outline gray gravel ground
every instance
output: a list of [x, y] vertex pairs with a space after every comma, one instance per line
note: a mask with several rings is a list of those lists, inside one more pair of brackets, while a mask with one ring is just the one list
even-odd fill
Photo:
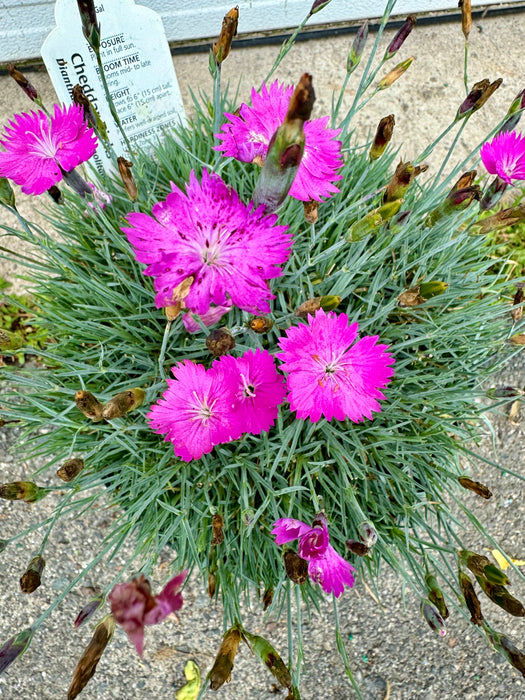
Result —
[[[465, 621], [453, 614], [445, 640], [434, 636], [420, 617], [416, 599], [410, 592], [403, 598], [399, 580], [386, 569], [381, 579], [382, 608], [377, 605], [361, 583], [343, 596], [340, 608], [341, 623], [348, 653], [366, 700], [519, 700], [525, 697], [525, 680], [494, 652]], [[82, 695], [83, 700], [133, 698], [144, 700], [171, 700], [184, 681], [183, 669], [187, 659], [194, 659], [206, 674], [216, 653], [222, 628], [221, 607], [209, 603], [200, 581], [193, 580], [187, 589], [183, 610], [158, 626], [147, 629], [146, 655], [140, 661], [122, 631], [118, 630], [93, 679]], [[458, 25], [418, 27], [400, 58], [413, 54], [418, 58], [401, 83], [380, 95], [357, 121], [361, 131], [374, 126], [382, 115], [396, 113], [396, 143], [405, 143], [401, 155], [411, 158], [444, 127], [462, 99], [462, 36]], [[30, 625], [80, 569], [89, 562], [117, 513], [95, 508], [76, 520], [59, 522], [51, 535], [43, 586], [30, 597], [19, 592], [18, 579], [41, 540], [35, 535], [7, 549], [0, 561], [0, 640]], [[127, 557], [124, 548], [111, 564], [112, 571], [94, 570], [42, 627], [25, 656], [0, 677], [0, 699], [49, 700], [64, 698], [77, 659], [92, 633], [89, 624], [75, 632], [71, 622], [91, 595], [91, 587], [103, 586]], [[504, 85], [465, 131], [457, 150], [463, 154], [502, 116], [513, 97], [523, 86], [523, 48], [525, 37], [523, 15], [477, 22], [471, 38], [471, 79], [504, 77]], [[325, 604], [320, 614], [314, 613], [305, 632], [305, 662], [302, 680], [302, 700], [348, 700], [354, 697], [335, 647], [331, 604]], [[522, 482], [479, 461], [470, 474], [490, 485], [495, 496], [488, 502], [467, 494], [467, 501], [509, 555], [525, 558], [525, 545], [522, 526], [525, 511]], [[328, 110], [331, 90], [340, 88], [350, 38], [340, 37], [332, 40], [314, 41], [299, 45], [276, 75], [289, 83], [305, 70], [313, 71], [318, 95], [317, 115]], [[274, 693], [272, 679], [246, 651], [241, 648], [230, 685], [218, 691], [217, 697], [245, 700], [272, 700], [283, 695]], [[480, 445], [480, 454], [500, 462], [507, 469], [522, 473], [523, 423], [511, 424], [503, 411], [494, 420], [495, 432]], [[234, 50], [224, 67], [225, 78], [240, 82], [244, 100], [249, 86], [266, 74], [275, 54], [273, 48]], [[0, 503], [0, 537], [7, 538], [37, 519], [49, 515], [57, 501], [52, 495], [35, 505]], [[210, 90], [206, 56], [178, 56], [174, 59], [185, 101], [189, 104], [188, 84]], [[28, 478], [40, 464], [24, 464], [10, 449], [12, 434], [4, 428], [0, 435], [0, 481]], [[265, 619], [255, 610], [246, 619], [246, 628], [267, 635], [286, 658], [286, 631], [283, 623]], [[487, 600], [484, 608], [496, 628], [507, 633], [524, 648], [524, 620], [509, 618]], [[24, 97], [6, 78], [0, 78], [3, 118], [28, 107]], [[525, 386], [525, 361], [515, 360], [494, 383], [504, 385]], [[489, 544], [470, 529], [464, 540], [481, 552]], [[525, 584], [513, 573], [513, 594], [525, 599]], [[32, 76], [50, 101], [52, 91], [43, 75]], [[34, 219], [29, 198], [21, 207]], [[16, 274], [16, 268], [4, 266], [0, 275]], [[350, 86], [346, 97], [350, 100], [354, 87]]]

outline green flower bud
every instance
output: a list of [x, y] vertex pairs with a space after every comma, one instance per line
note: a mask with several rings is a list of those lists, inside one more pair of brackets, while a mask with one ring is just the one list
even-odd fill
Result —
[[0, 649], [0, 675], [20, 656], [25, 652], [31, 642], [34, 632], [33, 628], [29, 628], [10, 638]]
[[291, 676], [289, 670], [276, 650], [267, 640], [260, 636], [251, 634], [243, 629], [242, 632], [243, 638], [246, 639], [253, 653], [258, 656], [263, 663], [277, 680], [283, 688], [292, 689], [293, 685]]
[[425, 579], [425, 582], [427, 586], [429, 600], [438, 610], [445, 621], [448, 617], [449, 613], [442, 590], [438, 586], [436, 577], [432, 574], [428, 574]]
[[354, 39], [347, 61], [347, 72], [351, 73], [356, 69], [360, 62], [368, 37], [368, 21], [365, 21], [359, 28]]
[[415, 57], [411, 57], [400, 63], [383, 78], [379, 82], [376, 88], [376, 91], [380, 91], [388, 88], [402, 76], [408, 69], [412, 63]]
[[439, 295], [445, 292], [449, 285], [447, 283], [440, 281], [431, 281], [419, 284], [419, 293], [423, 299], [427, 300], [434, 297]]
[[15, 208], [15, 197], [14, 192], [10, 184], [8, 179], [4, 177], [0, 177], [0, 204], [13, 208]]
[[423, 616], [432, 630], [442, 637], [446, 636], [446, 627], [443, 618], [436, 607], [427, 600], [423, 600], [421, 606], [421, 612]]
[[20, 335], [4, 329], [0, 329], [0, 350], [5, 351], [16, 352], [25, 345], [24, 341]]
[[8, 500], [22, 500], [27, 503], [33, 503], [37, 502], [46, 496], [52, 489], [43, 488], [38, 486], [33, 482], [21, 481], [17, 481], [0, 485], [0, 498]]

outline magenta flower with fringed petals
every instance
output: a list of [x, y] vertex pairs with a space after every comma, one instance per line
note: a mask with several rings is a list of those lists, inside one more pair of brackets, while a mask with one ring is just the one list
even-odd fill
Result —
[[514, 131], [501, 133], [488, 142], [483, 145], [480, 152], [481, 159], [487, 171], [491, 174], [499, 176], [507, 184], [512, 185], [512, 179], [517, 180], [525, 180], [525, 136]]
[[82, 108], [76, 105], [64, 106], [55, 105], [53, 114], [49, 117], [42, 111], [18, 114], [5, 129], [5, 136], [0, 142], [6, 151], [0, 151], [0, 175], [10, 179], [20, 186], [25, 194], [39, 195], [63, 179], [63, 171], [69, 171], [91, 158], [97, 147], [96, 137], [84, 118]]
[[190, 461], [210, 452], [216, 444], [239, 438], [241, 434], [237, 418], [232, 408], [234, 401], [233, 391], [230, 381], [220, 369], [213, 368], [206, 370], [203, 365], [196, 364], [189, 360], [184, 360], [171, 369], [176, 380], [168, 380], [168, 388], [147, 415], [151, 429], [160, 434], [166, 434], [165, 440], [172, 442], [175, 454], [185, 461]]
[[115, 621], [122, 626], [129, 639], [134, 645], [139, 656], [143, 656], [144, 626], [158, 624], [170, 614], [180, 609], [183, 603], [183, 599], [180, 591], [188, 572], [184, 571], [170, 580], [159, 594], [152, 596], [150, 585], [146, 578], [142, 575], [128, 583], [117, 584], [110, 593], [108, 598]]
[[348, 418], [354, 422], [360, 422], [366, 417], [372, 420], [372, 411], [382, 411], [378, 399], [385, 399], [380, 389], [390, 381], [393, 371], [390, 365], [394, 363], [393, 357], [386, 352], [388, 345], [377, 344], [378, 336], [366, 336], [355, 342], [358, 331], [358, 323], [349, 324], [347, 315], [318, 309], [314, 317], [308, 315], [308, 323], [289, 328], [286, 332], [286, 337], [278, 340], [282, 351], [276, 355], [282, 362], [281, 368], [287, 375], [288, 398], [291, 410], [296, 411], [298, 418], [308, 418], [315, 423], [323, 416], [328, 420], [335, 418], [340, 421]]
[[273, 425], [277, 417], [279, 405], [283, 402], [286, 394], [284, 379], [277, 371], [274, 358], [267, 350], [258, 349], [245, 352], [243, 356], [236, 358], [226, 355], [214, 362], [213, 367], [219, 367], [223, 370], [234, 393], [234, 402], [233, 409], [238, 417], [240, 429], [244, 432], [259, 435], [262, 431], [267, 432]]
[[173, 292], [189, 275], [194, 277], [190, 290], [184, 301], [186, 309], [203, 317], [213, 305], [219, 307], [230, 303], [251, 313], [268, 313], [270, 309], [268, 301], [274, 298], [266, 281], [282, 275], [281, 265], [288, 260], [292, 241], [286, 226], [276, 225], [277, 215], [263, 216], [263, 209], [244, 204], [237, 193], [217, 175], [204, 170], [200, 183], [192, 170], [185, 194], [174, 185], [166, 201], [157, 203], [152, 210], [153, 217], [142, 213], [131, 213], [127, 218], [132, 227], [123, 229], [133, 247], [137, 260], [148, 265], [144, 273], [155, 278], [156, 302], [157, 308], [173, 304]]
[[[278, 127], [283, 123], [288, 109], [289, 102], [294, 90], [293, 86], [286, 87], [276, 81], [268, 87], [263, 83], [260, 93], [252, 89], [252, 106], [242, 103], [238, 116], [230, 113], [225, 114], [229, 121], [223, 124], [220, 132], [216, 137], [223, 142], [215, 149], [222, 151], [224, 156], [233, 157], [244, 162], [251, 162], [256, 158], [265, 158], [270, 140]], [[335, 139], [341, 131], [328, 128], [329, 116], [305, 122], [304, 126], [305, 142], [303, 157], [293, 184], [289, 192], [290, 196], [303, 201], [314, 200], [318, 201], [340, 191], [333, 183], [343, 178], [338, 172], [343, 164], [341, 153], [341, 142]]]
[[280, 546], [299, 538], [298, 555], [308, 562], [308, 572], [312, 581], [321, 585], [324, 591], [338, 597], [344, 592], [344, 586], [353, 587], [355, 580], [353, 574], [355, 570], [345, 559], [338, 554], [330, 544], [327, 520], [323, 513], [318, 513], [311, 527], [302, 521], [290, 518], [283, 518], [276, 521], [270, 534], [276, 535], [275, 543]]
[[[203, 315], [199, 317], [200, 321], [207, 327], [211, 326], [218, 322], [221, 318], [231, 310], [231, 300], [228, 303], [222, 306], [210, 306], [209, 310]], [[188, 333], [197, 333], [201, 331], [201, 327], [197, 321], [193, 317], [192, 313], [185, 313], [182, 317], [183, 325]]]

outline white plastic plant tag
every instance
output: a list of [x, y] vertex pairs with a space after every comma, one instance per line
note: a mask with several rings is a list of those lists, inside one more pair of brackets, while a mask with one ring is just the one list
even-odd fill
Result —
[[[121, 123], [131, 144], [146, 148], [166, 129], [185, 121], [185, 114], [178, 84], [161, 18], [151, 9], [136, 5], [134, 0], [103, 0], [95, 7], [101, 30], [101, 56], [108, 87]], [[63, 103], [72, 103], [72, 88], [78, 83], [97, 109], [108, 130], [108, 136], [117, 155], [129, 155], [123, 138], [111, 115], [100, 77], [95, 54], [84, 37], [78, 6], [76, 0], [57, 0], [55, 9], [56, 27], [42, 45], [42, 56], [58, 96]], [[100, 174], [108, 170], [111, 161], [101, 142], [92, 160]]]

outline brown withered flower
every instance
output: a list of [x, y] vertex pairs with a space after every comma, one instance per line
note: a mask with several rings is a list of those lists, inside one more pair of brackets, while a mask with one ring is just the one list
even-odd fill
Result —
[[466, 41], [468, 41], [469, 35], [471, 31], [472, 27], [472, 19], [471, 4], [471, 0], [459, 0], [458, 6], [461, 10], [462, 18], [462, 30]]
[[138, 200], [138, 189], [130, 169], [133, 167], [133, 162], [123, 157], [118, 157], [117, 160], [119, 171], [124, 187], [130, 199], [134, 202]]
[[346, 546], [349, 551], [354, 554], [358, 556], [363, 557], [367, 555], [370, 551], [370, 547], [364, 543], [348, 539], [350, 540], [346, 540]]
[[139, 407], [143, 402], [145, 398], [145, 391], [138, 387], [126, 391], [120, 392], [111, 398], [104, 406], [102, 412], [103, 418], [107, 420], [123, 417], [127, 413]]
[[82, 108], [84, 117], [90, 127], [97, 127], [97, 120], [90, 101], [84, 93], [83, 89], [80, 84], [76, 84], [72, 90], [72, 97], [74, 103]]
[[266, 611], [268, 607], [272, 604], [273, 600], [273, 588], [269, 587], [270, 588], [266, 588], [263, 594], [262, 600], [263, 604], [263, 609]]
[[236, 345], [235, 340], [231, 333], [224, 328], [218, 328], [210, 332], [205, 341], [207, 348], [212, 355], [216, 357], [224, 355], [230, 352]]
[[484, 620], [479, 600], [476, 594], [472, 583], [469, 577], [463, 572], [459, 570], [458, 578], [464, 599], [471, 616], [471, 621], [473, 624], [480, 625]]
[[237, 32], [239, 12], [239, 7], [237, 6], [233, 8], [224, 16], [220, 35], [216, 44], [214, 44], [212, 50], [217, 64], [220, 65], [227, 57], [230, 51], [233, 38], [236, 36]]
[[212, 528], [213, 536], [211, 541], [211, 545], [215, 546], [222, 543], [224, 540], [224, 535], [223, 531], [224, 525], [224, 521], [223, 517], [219, 513], [215, 513], [212, 518]]
[[414, 60], [414, 57], [411, 57], [400, 63], [385, 76], [380, 80], [376, 88], [376, 91], [380, 91], [388, 88], [401, 77], [408, 69]]
[[514, 322], [518, 321], [522, 318], [523, 314], [523, 306], [521, 306], [525, 299], [525, 295], [523, 291], [524, 283], [517, 283], [517, 289], [513, 301], [513, 307], [511, 310], [511, 316]]
[[320, 202], [314, 200], [310, 200], [303, 203], [304, 217], [306, 222], [310, 224], [315, 224], [318, 219], [318, 211], [320, 204]]
[[292, 550], [286, 550], [283, 555], [284, 564], [286, 573], [289, 579], [294, 583], [301, 585], [307, 582], [308, 578], [308, 562], [302, 558]]
[[42, 556], [38, 555], [31, 559], [26, 570], [20, 579], [20, 588], [23, 593], [30, 594], [34, 592], [41, 584], [41, 576], [45, 566], [45, 561]]
[[27, 503], [34, 503], [40, 500], [48, 494], [50, 490], [43, 487], [39, 487], [35, 483], [26, 481], [16, 481], [0, 485], [0, 498], [7, 500], [22, 500]]
[[58, 469], [56, 473], [59, 478], [66, 482], [72, 481], [84, 468], [85, 464], [83, 459], [79, 458], [73, 458], [68, 460]]
[[233, 664], [241, 639], [241, 633], [237, 627], [233, 627], [225, 633], [213, 666], [208, 675], [208, 679], [210, 682], [210, 689], [214, 690], [218, 690], [223, 684], [231, 679], [231, 672], [233, 668]]
[[466, 489], [472, 491], [483, 498], [488, 499], [492, 498], [492, 493], [487, 486], [477, 481], [473, 480], [468, 477], [459, 477], [458, 481], [461, 486]]
[[99, 422], [103, 420], [102, 410], [103, 406], [102, 404], [90, 391], [80, 390], [75, 393], [75, 402], [78, 409], [80, 411], [88, 418], [95, 422]]
[[372, 146], [370, 150], [369, 157], [371, 161], [378, 159], [384, 152], [393, 135], [395, 123], [395, 116], [392, 114], [381, 119], [378, 125]]
[[393, 176], [385, 191], [383, 200], [385, 203], [400, 199], [404, 197], [409, 187], [418, 175], [427, 171], [429, 166], [425, 164], [415, 166], [410, 162], [406, 162], [400, 161], [396, 168]]
[[34, 102], [41, 105], [41, 101], [39, 97], [38, 93], [36, 89], [26, 77], [26, 76], [16, 69], [16, 68], [13, 64], [9, 64], [7, 69], [10, 76], [19, 86], [28, 97]]
[[96, 668], [105, 649], [112, 638], [115, 627], [115, 622], [111, 614], [103, 619], [96, 628], [92, 638], [88, 645], [83, 652], [76, 666], [68, 692], [67, 700], [73, 700], [79, 695], [95, 673]]

